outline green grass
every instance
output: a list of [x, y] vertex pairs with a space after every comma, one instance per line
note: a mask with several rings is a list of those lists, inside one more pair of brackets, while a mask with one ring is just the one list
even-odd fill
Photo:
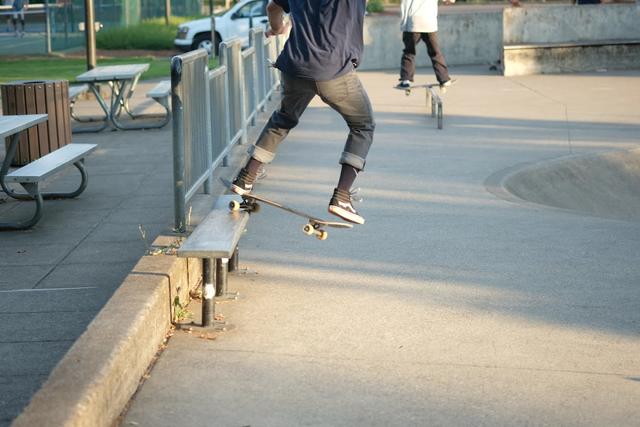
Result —
[[[86, 71], [86, 62], [84, 58], [68, 58], [27, 57], [16, 59], [3, 59], [0, 63], [0, 83], [16, 80], [66, 80], [73, 81], [76, 76]], [[170, 78], [170, 58], [157, 58], [149, 56], [145, 57], [111, 58], [98, 60], [98, 66], [107, 65], [149, 63], [151, 68], [142, 75], [142, 80], [160, 78]], [[213, 58], [210, 62], [210, 68], [215, 68], [218, 64]]]
[[100, 49], [144, 49], [153, 50], [172, 49], [178, 26], [181, 23], [194, 19], [194, 17], [171, 17], [169, 26], [165, 25], [164, 18], [157, 18], [146, 20], [137, 25], [127, 27], [106, 29], [101, 31], [96, 34], [96, 46]]

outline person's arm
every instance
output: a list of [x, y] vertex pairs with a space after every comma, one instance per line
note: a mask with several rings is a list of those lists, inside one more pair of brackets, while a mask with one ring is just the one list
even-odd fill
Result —
[[[288, 29], [288, 25], [285, 23], [284, 18], [285, 11], [284, 7], [288, 7], [288, 2], [281, 0], [270, 0], [267, 6], [267, 12], [269, 23], [270, 29], [264, 34], [267, 36], [282, 34]], [[282, 4], [283, 6], [279, 5]]]

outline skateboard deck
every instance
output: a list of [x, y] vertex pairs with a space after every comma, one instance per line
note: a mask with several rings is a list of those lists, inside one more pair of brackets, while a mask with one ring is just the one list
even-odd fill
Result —
[[[259, 201], [268, 205], [282, 210], [306, 219], [307, 221], [303, 228], [303, 232], [308, 235], [313, 235], [320, 240], [325, 240], [328, 236], [328, 232], [322, 227], [328, 227], [348, 229], [353, 228], [353, 224], [337, 221], [331, 221], [319, 218], [299, 210], [291, 208], [280, 203], [254, 193], [249, 193], [241, 196], [242, 202], [235, 200], [229, 203], [229, 209], [232, 211], [244, 210], [248, 212], [259, 212]], [[232, 184], [225, 179], [220, 178], [223, 183], [230, 189]]]
[[456, 79], [451, 79], [452, 84], [447, 87], [441, 87], [439, 83], [425, 84], [411, 84], [408, 88], [400, 87], [397, 85], [392, 88], [404, 91], [406, 96], [410, 96], [412, 89], [424, 88], [428, 89], [432, 88], [437, 87], [439, 88], [441, 93], [446, 93], [447, 89], [451, 87], [456, 83]]

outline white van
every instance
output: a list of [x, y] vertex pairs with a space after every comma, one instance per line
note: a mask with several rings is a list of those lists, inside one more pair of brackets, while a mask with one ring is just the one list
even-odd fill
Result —
[[[268, 28], [268, 20], [266, 10], [267, 0], [242, 0], [227, 11], [215, 17], [215, 43], [216, 53], [220, 42], [236, 37], [241, 38], [243, 46], [248, 46], [249, 42], [248, 37], [250, 28]], [[184, 23], [179, 26], [174, 45], [181, 50], [185, 51], [203, 48], [210, 52], [212, 47], [211, 34], [211, 19], [209, 17]]]

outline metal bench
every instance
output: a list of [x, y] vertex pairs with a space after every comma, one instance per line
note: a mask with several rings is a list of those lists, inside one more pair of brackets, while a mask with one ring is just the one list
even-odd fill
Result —
[[70, 103], [72, 103], [76, 101], [79, 96], [89, 91], [89, 87], [87, 84], [71, 86], [69, 86], [69, 97]]
[[[18, 147], [19, 139], [19, 132], [47, 120], [47, 114], [42, 115], [12, 116], [0, 116], [0, 139], [6, 136], [11, 136], [11, 140], [7, 150], [5, 158], [0, 171], [0, 185], [7, 195], [15, 199], [32, 201], [36, 201], [36, 210], [33, 216], [26, 221], [14, 223], [0, 223], [0, 230], [16, 230], [29, 228], [36, 224], [41, 218], [43, 213], [43, 199], [74, 198], [81, 194], [87, 186], [87, 175], [84, 165], [84, 158], [98, 146], [94, 144], [70, 144], [60, 148], [12, 172], [8, 172]], [[81, 175], [81, 182], [76, 190], [64, 193], [41, 193], [39, 183], [63, 168], [72, 164], [79, 170]], [[14, 191], [8, 187], [8, 183], [18, 183], [26, 190], [27, 194]]]
[[80, 129], [73, 129], [73, 133], [90, 132], [95, 132], [103, 130], [108, 126], [108, 119], [106, 115], [99, 117], [87, 117], [79, 116], [75, 111], [74, 107], [79, 97], [89, 92], [90, 88], [88, 84], [69, 86], [69, 97], [70, 115], [76, 122], [83, 123], [99, 122], [101, 123], [98, 127], [88, 128], [84, 127]]
[[161, 127], [168, 123], [171, 117], [170, 110], [171, 83], [170, 80], [163, 80], [146, 93], [146, 97], [154, 99], [157, 102], [164, 107], [166, 114], [165, 119], [160, 126]]
[[230, 296], [227, 292], [227, 272], [236, 270], [238, 261], [238, 242], [247, 225], [249, 213], [241, 211], [231, 212], [228, 207], [231, 200], [241, 200], [240, 196], [230, 195], [219, 196], [213, 210], [207, 216], [196, 228], [177, 251], [177, 257], [196, 258], [202, 260], [202, 327], [209, 327], [214, 324], [215, 310], [215, 304], [214, 297], [224, 298]]

